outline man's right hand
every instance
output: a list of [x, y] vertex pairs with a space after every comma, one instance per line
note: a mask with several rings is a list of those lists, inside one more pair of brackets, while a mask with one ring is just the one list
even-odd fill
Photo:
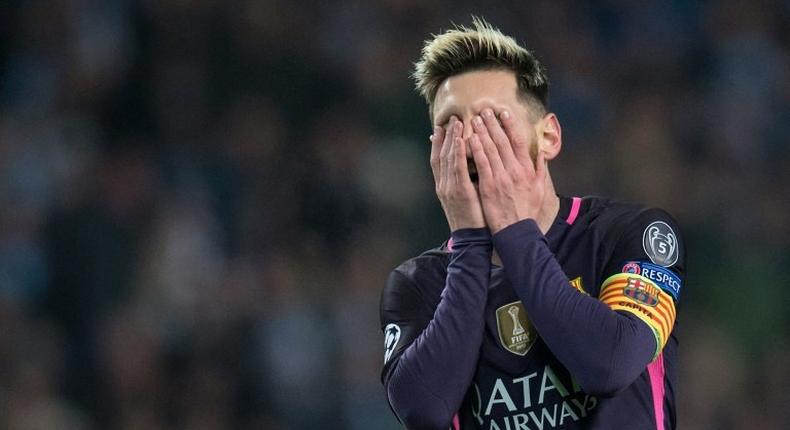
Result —
[[486, 226], [479, 196], [470, 178], [467, 162], [467, 145], [462, 138], [464, 124], [453, 115], [450, 120], [446, 129], [440, 126], [434, 127], [434, 132], [431, 136], [431, 152], [430, 161], [436, 186], [436, 192], [444, 211], [451, 231], [467, 228], [481, 228]]

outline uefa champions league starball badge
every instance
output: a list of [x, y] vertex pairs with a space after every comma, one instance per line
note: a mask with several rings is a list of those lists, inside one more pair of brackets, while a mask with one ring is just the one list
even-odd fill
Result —
[[677, 236], [669, 225], [662, 221], [656, 221], [647, 226], [643, 234], [643, 248], [646, 254], [653, 263], [666, 267], [670, 267], [677, 262], [679, 253], [678, 249]]
[[384, 331], [385, 335], [385, 351], [384, 362], [386, 363], [390, 358], [395, 349], [395, 348], [399, 341], [401, 334], [401, 329], [397, 324], [391, 323], [386, 326]]

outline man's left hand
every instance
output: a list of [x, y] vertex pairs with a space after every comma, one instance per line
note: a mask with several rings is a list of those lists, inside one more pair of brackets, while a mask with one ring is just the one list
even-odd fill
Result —
[[486, 222], [493, 235], [508, 226], [528, 218], [536, 219], [543, 203], [545, 191], [546, 165], [545, 154], [539, 150], [535, 164], [529, 155], [529, 139], [521, 133], [515, 118], [507, 111], [500, 113], [501, 126], [492, 109], [485, 109], [472, 120], [474, 134], [470, 140], [470, 146], [477, 169], [479, 180], [479, 192]]

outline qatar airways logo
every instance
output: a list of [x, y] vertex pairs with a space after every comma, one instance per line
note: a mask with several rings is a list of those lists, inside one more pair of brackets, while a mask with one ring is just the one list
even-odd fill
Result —
[[583, 392], [579, 386], [573, 381], [569, 384], [563, 382], [556, 374], [550, 366], [546, 366], [542, 371], [534, 372], [523, 377], [512, 379], [497, 378], [491, 387], [483, 387], [483, 392], [476, 381], [473, 386], [474, 392], [471, 401], [472, 415], [479, 426], [488, 430], [520, 430], [561, 428], [570, 422], [583, 421], [598, 404], [597, 398]]

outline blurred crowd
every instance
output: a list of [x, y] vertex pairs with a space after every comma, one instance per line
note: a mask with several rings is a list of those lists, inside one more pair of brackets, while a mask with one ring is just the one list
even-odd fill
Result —
[[409, 75], [424, 39], [476, 13], [530, 47], [546, 65], [552, 85], [551, 106], [563, 125], [565, 148], [551, 169], [560, 194], [603, 195], [665, 208], [678, 218], [688, 241], [688, 273], [680, 304], [681, 380], [678, 395], [680, 429], [790, 429], [790, 292], [790, 198], [790, 3], [783, 1], [579, 1], [557, 0], [486, 2], [435, 0], [340, 1], [217, 0], [13, 0], [0, 2], [0, 429], [397, 429], [379, 380], [384, 345], [378, 318], [378, 297], [388, 272], [403, 260], [445, 240], [449, 233], [435, 195], [427, 161], [430, 127], [424, 102], [414, 93]]

